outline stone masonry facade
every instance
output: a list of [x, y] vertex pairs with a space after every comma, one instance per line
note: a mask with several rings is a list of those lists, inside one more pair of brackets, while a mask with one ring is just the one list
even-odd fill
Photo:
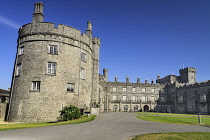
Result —
[[34, 122], [55, 121], [59, 115], [59, 111], [65, 106], [74, 105], [85, 111], [93, 114], [110, 111], [152, 111], [182, 113], [210, 113], [210, 81], [196, 83], [196, 69], [188, 67], [180, 70], [180, 76], [173, 75], [169, 75], [163, 78], [158, 75], [156, 82], [153, 80], [149, 83], [147, 79], [142, 84], [139, 77], [136, 83], [130, 83], [128, 75], [125, 82], [119, 82], [116, 76], [114, 82], [108, 81], [108, 69], [103, 69], [103, 75], [99, 74], [99, 63], [100, 39], [96, 37], [92, 37], [92, 25], [90, 21], [87, 22], [87, 29], [85, 33], [71, 27], [59, 24], [56, 28], [54, 23], [44, 22], [43, 8], [44, 8], [43, 2], [35, 3], [32, 23], [24, 25], [19, 29], [17, 52], [14, 69], [9, 106], [6, 120], [13, 122]]

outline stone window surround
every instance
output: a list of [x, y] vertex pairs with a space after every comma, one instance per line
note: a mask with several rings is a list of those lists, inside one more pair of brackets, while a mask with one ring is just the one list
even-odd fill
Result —
[[83, 79], [84, 81], [85, 77], [85, 69], [84, 68], [80, 68], [80, 79]]
[[87, 57], [86, 53], [83, 53], [82, 51], [81, 56], [81, 61], [82, 61], [86, 62], [87, 58]]
[[117, 91], [117, 88], [115, 87], [113, 87], [113, 92]]
[[128, 90], [126, 89], [128, 88], [124, 87], [122, 88], [123, 92], [126, 92]]
[[38, 91], [39, 92], [40, 91], [41, 81], [32, 81], [31, 84], [31, 91]]
[[67, 83], [67, 92], [69, 92], [74, 93], [75, 91], [75, 84], [73, 83]]
[[47, 64], [47, 74], [50, 75], [56, 75], [56, 73], [57, 63], [55, 62], [48, 61]]
[[21, 46], [19, 49], [19, 50], [18, 54], [21, 55], [25, 54], [24, 53], [24, 46]]
[[58, 45], [48, 45], [48, 54], [57, 55], [58, 55]]
[[15, 76], [20, 76], [21, 67], [21, 63], [19, 63], [18, 65], [17, 63], [16, 69]]

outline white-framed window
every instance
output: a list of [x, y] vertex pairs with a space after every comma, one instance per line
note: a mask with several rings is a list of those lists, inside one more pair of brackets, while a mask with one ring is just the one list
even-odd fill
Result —
[[80, 70], [80, 77], [81, 79], [85, 79], [85, 70], [86, 69], [82, 68]]
[[47, 67], [47, 74], [55, 75], [56, 73], [56, 63], [54, 62], [48, 62]]
[[206, 94], [202, 94], [201, 96], [200, 94], [200, 102], [206, 102], [207, 101], [206, 98]]
[[113, 87], [113, 92], [117, 91], [117, 88], [115, 87]]
[[146, 92], [146, 88], [142, 88], [141, 90], [144, 94]]
[[87, 57], [85, 53], [81, 53], [81, 59], [82, 61], [86, 61]]
[[67, 83], [67, 91], [70, 92], [75, 92], [75, 84], [73, 83]]
[[127, 96], [125, 95], [123, 95], [123, 101], [126, 101], [127, 100]]
[[19, 48], [19, 55], [23, 55], [24, 53], [24, 46], [23, 46]]
[[49, 45], [49, 54], [58, 54], [58, 46], [56, 45]]
[[123, 92], [126, 92], [127, 90], [127, 88], [125, 87], [123, 87]]
[[136, 92], [136, 88], [132, 88], [132, 92]]
[[116, 100], [116, 95], [113, 95], [113, 100]]
[[151, 92], [154, 93], [155, 93], [155, 88], [151, 88]]
[[16, 72], [16, 76], [19, 76], [20, 74], [21, 68], [21, 64], [17, 64]]
[[32, 85], [31, 90], [38, 91], [40, 91], [40, 83], [42, 82], [38, 81], [32, 81]]

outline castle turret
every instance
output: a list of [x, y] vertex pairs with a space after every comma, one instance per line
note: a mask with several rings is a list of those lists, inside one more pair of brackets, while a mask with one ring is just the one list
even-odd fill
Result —
[[189, 67], [185, 67], [187, 68], [181, 69], [179, 70], [180, 76], [180, 81], [181, 83], [185, 83], [194, 84], [196, 81], [196, 68]]
[[87, 23], [87, 28], [86, 33], [91, 39], [92, 37], [92, 24], [89, 20]]
[[108, 69], [103, 69], [103, 75], [105, 79], [106, 83], [108, 80]]
[[44, 15], [43, 12], [43, 8], [44, 6], [42, 2], [37, 2], [39, 3], [35, 3], [34, 6], [33, 20], [31, 21], [34, 23], [43, 22]]
[[[91, 109], [91, 103], [98, 101], [99, 88], [97, 87], [99, 80], [99, 62], [100, 38], [91, 38], [77, 29], [67, 26], [59, 24], [55, 29], [54, 23], [47, 22], [43, 22], [43, 3], [36, 3], [34, 9], [33, 18], [33, 22], [25, 25], [19, 30], [16, 63], [14, 69], [14, 77], [12, 83], [11, 99], [10, 99], [8, 119], [7, 121], [26, 122], [56, 121], [60, 113], [59, 112], [62, 108], [64, 106], [74, 105], [89, 112]], [[88, 29], [91, 31], [90, 23]]]

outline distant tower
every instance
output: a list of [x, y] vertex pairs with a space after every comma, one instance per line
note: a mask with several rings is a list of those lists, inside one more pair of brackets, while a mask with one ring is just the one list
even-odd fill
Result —
[[103, 75], [105, 79], [106, 83], [108, 80], [108, 69], [103, 69]]
[[32, 23], [24, 25], [19, 31], [18, 45], [17, 49], [18, 49], [14, 71], [14, 76], [13, 81], [7, 121], [26, 122], [32, 122], [55, 121], [59, 115], [59, 111], [65, 106], [74, 105], [86, 111], [90, 111], [92, 106], [92, 102], [97, 102], [98, 98], [99, 89], [97, 86], [99, 79], [99, 61], [100, 39], [96, 37], [92, 38], [92, 26], [89, 21], [88, 24], [87, 34], [83, 33], [80, 31], [71, 27], [63, 25], [59, 25], [55, 29], [53, 23], [43, 22], [43, 3], [36, 3], [34, 8], [33, 19]]
[[187, 68], [181, 69], [179, 70], [180, 76], [180, 81], [181, 83], [185, 83], [194, 84], [196, 81], [196, 68], [189, 67], [185, 67]]

